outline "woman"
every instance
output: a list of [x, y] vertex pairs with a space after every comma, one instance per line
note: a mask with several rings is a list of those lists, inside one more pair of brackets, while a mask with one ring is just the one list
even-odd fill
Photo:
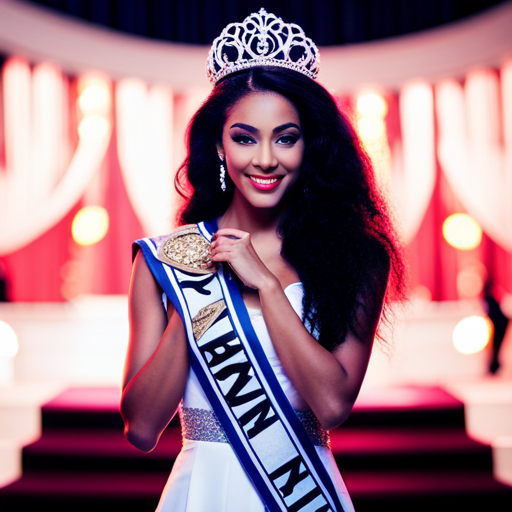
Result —
[[[352, 128], [326, 90], [315, 82], [319, 59], [316, 47], [299, 29], [262, 10], [239, 24], [232, 24], [215, 40], [209, 59], [209, 74], [216, 87], [195, 115], [189, 129], [188, 156], [176, 180], [182, 190], [192, 190], [179, 221], [183, 226], [169, 236], [138, 241], [130, 292], [130, 344], [127, 357], [121, 406], [127, 439], [143, 451], [151, 450], [179, 406], [185, 441], [159, 505], [159, 510], [179, 511], [354, 510], [330, 450], [327, 432], [347, 419], [362, 383], [383, 306], [386, 311], [391, 296], [386, 289], [402, 294], [402, 262], [387, 212], [375, 188], [371, 167]], [[303, 58], [295, 60], [285, 38], [302, 51]]]

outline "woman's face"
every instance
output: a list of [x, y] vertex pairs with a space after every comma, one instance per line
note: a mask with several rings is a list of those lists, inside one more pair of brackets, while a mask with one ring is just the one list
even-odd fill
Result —
[[293, 104], [279, 94], [270, 92], [255, 92], [247, 95], [237, 102], [229, 114], [223, 128], [221, 143], [217, 147], [220, 157], [225, 159], [228, 172], [235, 185], [235, 200], [243, 198], [255, 208], [272, 208], [278, 205], [283, 197], [298, 179], [304, 152], [304, 145], [298, 113]]

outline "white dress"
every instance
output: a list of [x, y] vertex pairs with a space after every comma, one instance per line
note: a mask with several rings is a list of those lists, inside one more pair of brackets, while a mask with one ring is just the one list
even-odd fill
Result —
[[[229, 443], [201, 441], [183, 439], [183, 447], [174, 464], [173, 468], [158, 505], [157, 512], [264, 512], [266, 508], [254, 486], [247, 476]], [[260, 311], [249, 309], [252, 324], [281, 386], [295, 410], [308, 410], [307, 405], [285, 374], [273, 346]], [[316, 446], [317, 451], [334, 483], [345, 512], [354, 512], [353, 506], [330, 449], [326, 447]], [[190, 371], [183, 399], [183, 407], [207, 410], [212, 410], [193, 370]], [[303, 290], [301, 283], [294, 283], [286, 288], [285, 293], [296, 312], [301, 316]]]

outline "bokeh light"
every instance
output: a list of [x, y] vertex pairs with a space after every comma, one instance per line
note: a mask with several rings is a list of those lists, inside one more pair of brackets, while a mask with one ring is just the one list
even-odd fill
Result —
[[109, 122], [106, 118], [98, 115], [91, 115], [84, 118], [80, 123], [78, 127], [78, 132], [80, 139], [85, 140], [92, 140], [106, 135], [110, 127]]
[[78, 211], [73, 220], [72, 227], [72, 234], [74, 241], [80, 245], [91, 245], [96, 243], [103, 239], [107, 232], [109, 227], [109, 218], [107, 210], [100, 206], [87, 206]]
[[488, 318], [483, 316], [473, 315], [462, 319], [455, 327], [453, 333], [453, 342], [456, 350], [464, 354], [473, 354], [479, 352], [485, 348], [489, 342], [492, 335], [493, 329], [492, 324]]
[[78, 98], [78, 104], [80, 109], [84, 115], [89, 115], [107, 112], [110, 106], [110, 92], [108, 86], [104, 81], [97, 80], [93, 80], [88, 83], [84, 84], [84, 87]]
[[457, 213], [452, 215], [451, 215], [444, 221], [442, 230], [445, 240], [452, 246], [461, 250], [470, 250], [474, 249], [480, 245], [482, 237], [482, 229], [475, 219], [469, 215], [464, 213]]
[[372, 141], [378, 140], [385, 135], [385, 125], [383, 119], [373, 118], [361, 118], [358, 122], [358, 131], [361, 138], [367, 142]]
[[388, 110], [388, 106], [386, 100], [378, 93], [371, 92], [369, 93], [363, 93], [358, 97], [356, 105], [357, 111], [360, 116], [367, 117], [373, 117], [383, 119], [387, 114]]
[[481, 294], [484, 284], [482, 277], [478, 273], [471, 269], [464, 269], [458, 272], [456, 282], [457, 291], [460, 298], [467, 299], [477, 298]]
[[356, 101], [356, 125], [358, 134], [368, 155], [372, 162], [377, 182], [380, 189], [386, 195], [391, 191], [391, 153], [388, 141], [385, 120], [388, 110], [388, 105], [384, 97], [377, 92], [367, 91], [360, 94]]
[[17, 354], [19, 347], [18, 339], [16, 334], [14, 330], [10, 325], [5, 322], [0, 320], [0, 357], [13, 357]]
[[485, 267], [480, 261], [473, 261], [468, 263], [457, 273], [456, 284], [458, 294], [460, 299], [474, 299], [479, 297], [482, 293], [487, 277], [487, 272]]
[[423, 285], [416, 285], [413, 290], [412, 295], [414, 299], [422, 301], [426, 301], [428, 302], [432, 300], [432, 294], [429, 288]]
[[82, 141], [88, 141], [103, 137], [107, 135], [111, 126], [110, 113], [112, 100], [110, 86], [108, 80], [100, 75], [88, 73], [80, 77], [78, 84], [79, 95], [77, 100], [80, 122], [78, 126], [78, 135]]
[[81, 263], [77, 260], [69, 260], [63, 264], [60, 270], [60, 274], [63, 280], [60, 290], [62, 297], [67, 300], [71, 300], [78, 296], [80, 292], [81, 278]]

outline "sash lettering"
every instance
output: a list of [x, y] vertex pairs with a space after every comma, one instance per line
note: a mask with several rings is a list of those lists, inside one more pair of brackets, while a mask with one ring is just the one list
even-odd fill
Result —
[[291, 495], [296, 485], [305, 478], [309, 476], [303, 464], [302, 457], [298, 456], [289, 461], [269, 475], [272, 480], [275, 480], [289, 472], [288, 480], [285, 485], [281, 486], [279, 489], [282, 493], [284, 497]]
[[206, 359], [209, 367], [213, 368], [226, 361], [238, 353], [243, 350], [243, 349], [240, 343], [230, 345], [229, 343], [237, 339], [235, 333], [232, 331], [200, 347], [201, 352]]
[[[266, 398], [257, 404], [251, 409], [245, 413], [239, 418], [240, 423], [244, 428], [252, 419], [256, 418], [254, 426], [246, 431], [248, 438], [252, 439], [280, 419], [272, 408], [269, 398]], [[271, 410], [273, 415], [269, 417]]]
[[[288, 512], [297, 512], [304, 508], [308, 504], [312, 502], [316, 498], [320, 495], [320, 488], [315, 488], [304, 496], [288, 507]], [[316, 512], [319, 510], [329, 510], [329, 508], [325, 509], [325, 506], [323, 506], [319, 509], [316, 509]]]

